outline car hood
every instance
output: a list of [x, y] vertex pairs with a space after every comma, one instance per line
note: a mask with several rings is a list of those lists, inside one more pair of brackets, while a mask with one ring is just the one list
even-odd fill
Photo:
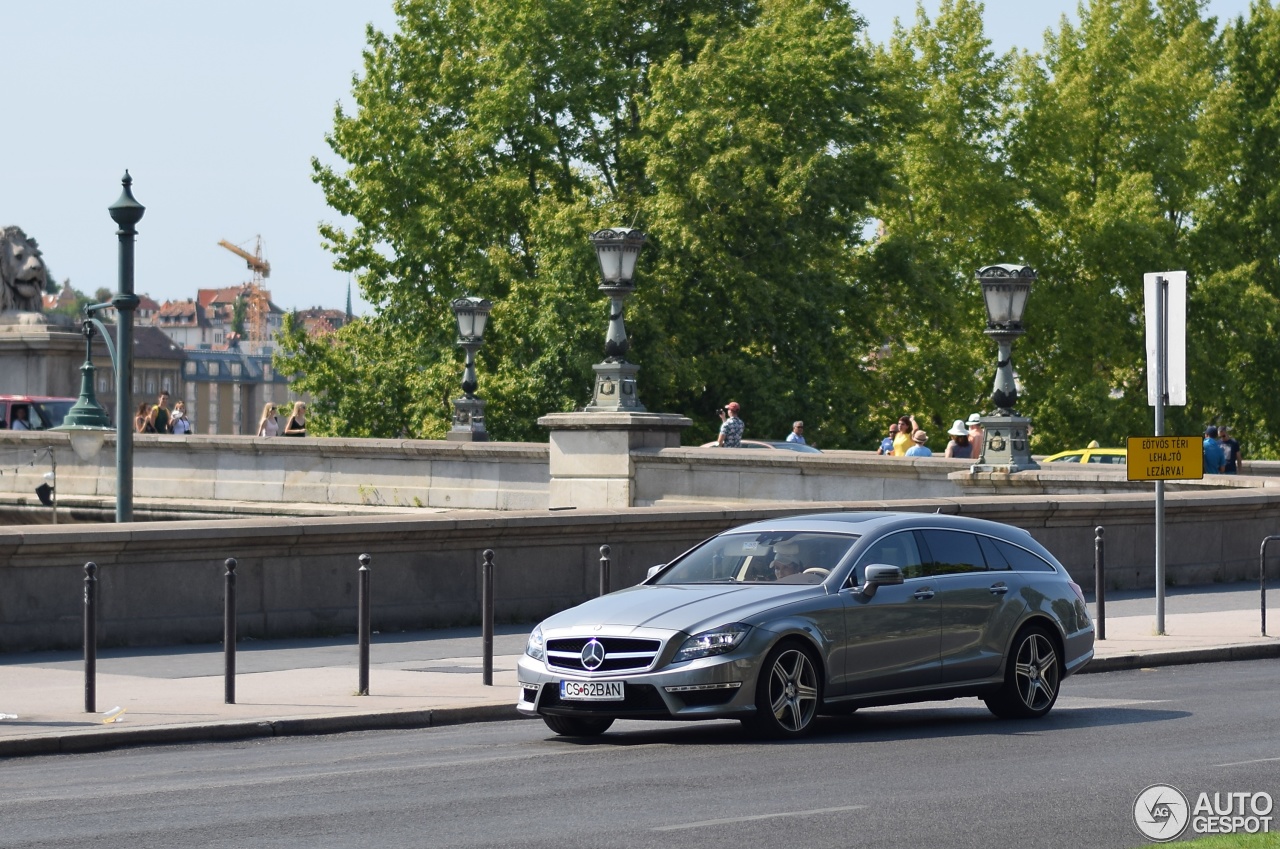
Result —
[[781, 587], [775, 584], [688, 584], [684, 585], [640, 585], [605, 595], [554, 615], [540, 624], [544, 631], [602, 626], [616, 632], [631, 629], [657, 629], [694, 634], [706, 629], [734, 622], [757, 624], [756, 617], [782, 604], [826, 593], [822, 585], [800, 585]]

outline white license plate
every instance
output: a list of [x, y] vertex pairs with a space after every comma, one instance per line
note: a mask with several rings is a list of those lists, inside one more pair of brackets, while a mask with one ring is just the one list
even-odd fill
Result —
[[565, 700], [602, 701], [619, 701], [625, 699], [624, 690], [624, 682], [620, 681], [589, 682], [569, 681], [561, 681], [560, 688], [560, 698]]

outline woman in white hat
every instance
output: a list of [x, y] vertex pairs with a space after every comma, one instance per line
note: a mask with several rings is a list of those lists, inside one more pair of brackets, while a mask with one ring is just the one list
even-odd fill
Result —
[[944, 457], [968, 459], [972, 458], [972, 451], [973, 447], [970, 442], [968, 429], [964, 420], [955, 420], [952, 427], [948, 432], [950, 439], [944, 453]]

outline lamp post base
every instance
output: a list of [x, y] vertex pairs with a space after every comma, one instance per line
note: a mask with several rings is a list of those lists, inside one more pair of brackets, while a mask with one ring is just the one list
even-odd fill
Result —
[[630, 412], [640, 413], [647, 412], [645, 407], [639, 402], [636, 390], [636, 376], [640, 366], [625, 362], [604, 362], [593, 365], [596, 376], [595, 389], [592, 401], [584, 410], [588, 412]]
[[489, 436], [485, 428], [485, 415], [484, 410], [486, 402], [481, 398], [465, 398], [454, 399], [455, 412], [451, 431], [446, 434], [446, 441], [477, 442], [484, 442], [489, 441]]
[[1020, 471], [1038, 469], [1039, 465], [1030, 456], [1029, 445], [1030, 419], [1018, 416], [992, 416], [980, 418], [980, 422], [984, 430], [982, 458], [970, 468], [972, 472], [1014, 473]]

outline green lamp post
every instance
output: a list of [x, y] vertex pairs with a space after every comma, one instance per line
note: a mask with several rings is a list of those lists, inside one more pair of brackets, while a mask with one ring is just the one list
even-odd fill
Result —
[[[116, 202], [107, 209], [118, 226], [118, 268], [119, 292], [107, 303], [93, 305], [86, 308], [87, 317], [82, 327], [86, 340], [86, 361], [82, 368], [81, 391], [76, 403], [56, 430], [68, 433], [77, 455], [86, 459], [97, 453], [111, 428], [109, 416], [97, 401], [94, 392], [94, 371], [90, 349], [95, 326], [102, 331], [115, 372], [116, 382], [116, 523], [132, 522], [133, 492], [133, 468], [132, 423], [130, 419], [133, 321], [139, 299], [134, 293], [134, 241], [137, 223], [146, 210], [133, 196], [131, 190], [132, 179], [127, 170], [122, 179], [123, 190]], [[117, 347], [113, 348], [109, 334], [93, 313], [109, 305], [117, 310]]]

